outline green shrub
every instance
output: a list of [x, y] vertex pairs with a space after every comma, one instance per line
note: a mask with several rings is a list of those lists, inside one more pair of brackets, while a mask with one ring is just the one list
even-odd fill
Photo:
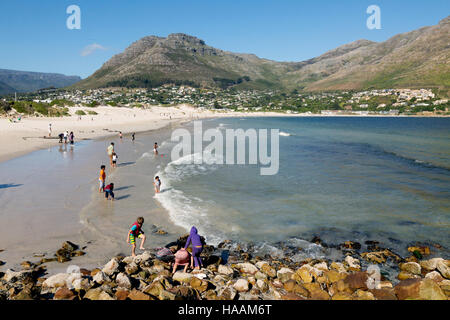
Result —
[[77, 115], [81, 115], [79, 116], [83, 115], [86, 115], [86, 113], [82, 110], [78, 110], [74, 113]]
[[88, 113], [90, 115], [97, 115], [98, 113], [94, 111], [89, 110]]

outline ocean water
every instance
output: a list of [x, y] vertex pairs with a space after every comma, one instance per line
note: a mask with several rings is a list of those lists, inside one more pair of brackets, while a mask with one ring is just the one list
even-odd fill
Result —
[[[208, 243], [216, 245], [226, 239], [257, 245], [258, 250], [274, 255], [281, 254], [279, 242], [301, 249], [292, 259], [315, 257], [338, 259], [340, 254], [308, 242], [315, 235], [329, 244], [338, 244], [347, 240], [358, 241], [375, 240], [405, 256], [407, 245], [419, 242], [444, 246], [440, 251], [433, 250], [437, 256], [450, 257], [450, 118], [289, 117], [275, 118], [231, 118], [202, 120], [204, 130], [214, 128], [222, 132], [228, 129], [279, 129], [279, 173], [271, 176], [260, 176], [260, 165], [189, 164], [190, 156], [199, 158], [200, 154], [187, 155], [177, 160], [170, 158], [175, 142], [171, 142], [171, 134], [180, 125], [173, 125], [159, 130], [136, 134], [136, 141], [132, 142], [129, 135], [86, 141], [77, 141], [74, 146], [59, 146], [38, 151], [0, 164], [0, 250], [0, 260], [8, 262], [3, 268], [18, 267], [22, 260], [39, 261], [35, 254], [51, 257], [64, 241], [69, 240], [81, 245], [87, 255], [74, 259], [73, 263], [86, 267], [99, 267], [116, 254], [131, 254], [125, 236], [138, 215], [145, 218], [144, 230], [148, 237], [146, 248], [156, 248], [175, 240], [195, 225]], [[107, 182], [115, 182], [116, 202], [106, 201], [98, 191], [98, 177], [100, 164], [107, 164]], [[117, 169], [109, 168], [106, 148], [113, 140], [119, 157]], [[155, 195], [152, 183], [155, 174], [162, 179], [162, 193]], [[49, 270], [60, 272], [67, 268], [66, 264], [48, 263]], [[153, 142], [160, 144], [159, 155], [153, 155]], [[155, 227], [168, 231], [167, 235], [154, 234]], [[180, 126], [192, 132], [194, 124], [190, 122]]]
[[[279, 129], [280, 165], [278, 174], [271, 176], [261, 176], [259, 165], [226, 165], [190, 164], [188, 156], [162, 165], [157, 172], [163, 183], [163, 192], [155, 197], [168, 212], [171, 219], [175, 224], [187, 230], [193, 225], [211, 242], [216, 244], [225, 239], [248, 241], [261, 244], [269, 244], [292, 239], [310, 239], [317, 234], [327, 243], [337, 244], [347, 240], [359, 241], [376, 240], [400, 253], [405, 253], [407, 245], [417, 242], [442, 245], [447, 255], [450, 241], [450, 118], [305, 117], [301, 118], [262, 118], [222, 119], [203, 121], [204, 128], [263, 129]], [[166, 140], [168, 150], [175, 144]], [[192, 130], [192, 123], [185, 127]]]

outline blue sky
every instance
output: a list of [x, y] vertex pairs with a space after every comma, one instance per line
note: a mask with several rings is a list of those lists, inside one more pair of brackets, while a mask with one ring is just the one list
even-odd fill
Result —
[[[234, 52], [254, 53], [260, 57], [280, 61], [300, 61], [314, 57], [343, 44], [360, 39], [383, 41], [396, 34], [435, 24], [450, 14], [450, 0], [317, 0], [313, 1], [293, 0], [183, 0], [119, 0], [18, 0], [10, 1], [2, 0], [0, 4], [0, 68], [44, 72], [53, 72], [88, 77], [113, 55], [121, 52], [133, 42], [147, 35], [166, 36], [171, 33], [181, 32], [197, 36], [213, 47]], [[67, 15], [66, 10], [69, 5], [78, 5], [81, 10], [81, 30], [69, 30], [66, 26]], [[381, 30], [369, 30], [366, 26], [366, 21], [369, 16], [366, 12], [367, 6], [375, 4], [381, 8]]]

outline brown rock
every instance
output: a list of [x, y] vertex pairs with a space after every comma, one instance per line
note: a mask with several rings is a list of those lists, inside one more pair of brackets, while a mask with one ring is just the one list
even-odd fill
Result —
[[344, 292], [338, 292], [332, 296], [332, 300], [352, 300], [352, 298], [351, 294]]
[[308, 270], [308, 269], [304, 267], [298, 269], [295, 274], [300, 279], [302, 283], [311, 283], [313, 280], [313, 278], [311, 274]]
[[87, 276], [91, 275], [91, 271], [84, 268], [80, 268], [80, 272], [83, 276]]
[[281, 294], [281, 299], [284, 300], [304, 300], [306, 299], [292, 292], [289, 292], [289, 293], [282, 295]]
[[92, 270], [90, 274], [92, 277], [96, 275], [97, 273], [101, 271], [101, 269], [96, 268]]
[[319, 289], [318, 290], [314, 290], [310, 292], [310, 299], [315, 300], [328, 300], [330, 299], [330, 295], [325, 290]]
[[203, 292], [205, 292], [208, 288], [208, 282], [200, 279], [196, 277], [193, 277], [190, 282], [190, 286], [195, 289], [202, 293]]
[[328, 284], [329, 283], [334, 283], [342, 279], [344, 279], [346, 278], [346, 274], [340, 273], [334, 270], [330, 270], [328, 271], [327, 271], [323, 274], [326, 276]]
[[262, 272], [268, 276], [273, 278], [277, 276], [277, 272], [276, 271], [273, 267], [268, 264], [263, 264], [261, 268], [261, 272]]
[[217, 296], [216, 292], [213, 290], [208, 290], [205, 294], [204, 296], [206, 300], [216, 300], [218, 299]]
[[421, 265], [415, 262], [408, 262], [400, 265], [400, 268], [401, 270], [412, 274], [419, 275], [421, 274]]
[[400, 280], [412, 279], [416, 278], [420, 278], [420, 276], [416, 275], [410, 273], [405, 271], [401, 271], [398, 275], [397, 278]]
[[310, 295], [309, 293], [303, 286], [296, 284], [293, 289], [293, 292], [304, 297], [309, 297]]
[[397, 300], [394, 289], [386, 288], [382, 288], [380, 289], [373, 289], [369, 290], [377, 300]]
[[419, 294], [420, 299], [427, 300], [447, 300], [447, 297], [444, 292], [439, 286], [436, 282], [430, 279], [425, 279], [420, 283]]
[[354, 294], [354, 295], [356, 298], [356, 300], [375, 300], [375, 298], [373, 294], [369, 291], [366, 291], [358, 289]]
[[295, 286], [297, 285], [296, 281], [292, 280], [289, 280], [283, 284], [284, 289], [289, 292], [292, 292], [293, 291]]
[[408, 247], [408, 251], [412, 253], [414, 253], [416, 251], [423, 255], [428, 255], [430, 254], [430, 250], [429, 247], [423, 246], [411, 246], [413, 247]]
[[119, 289], [115, 292], [115, 297], [116, 295], [117, 300], [125, 300], [127, 299], [130, 292], [130, 291], [126, 289], [121, 288]]
[[76, 298], [76, 296], [72, 291], [67, 288], [63, 287], [64, 288], [60, 288], [55, 292], [54, 299], [55, 300], [72, 300]]
[[355, 272], [355, 273], [347, 275], [345, 279], [344, 278], [344, 282], [348, 284], [350, 288], [356, 290], [356, 289], [360, 289], [367, 290], [367, 283], [368, 277], [367, 273], [363, 272]]
[[132, 300], [154, 300], [151, 296], [135, 289], [134, 289], [129, 293], [128, 298]]
[[397, 297], [399, 300], [414, 299], [418, 299], [419, 297], [419, 292], [421, 280], [419, 279], [406, 279], [408, 280], [403, 280], [398, 283], [394, 288], [395, 293]]

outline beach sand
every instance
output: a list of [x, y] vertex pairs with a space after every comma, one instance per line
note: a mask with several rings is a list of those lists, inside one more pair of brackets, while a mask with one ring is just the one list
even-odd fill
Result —
[[[48, 117], [23, 117], [20, 122], [13, 123], [5, 118], [0, 118], [0, 162], [15, 158], [32, 151], [58, 145], [58, 135], [66, 130], [74, 132], [75, 141], [98, 138], [106, 136], [117, 135], [121, 130], [123, 134], [135, 132], [142, 132], [161, 128], [172, 122], [183, 120], [187, 121], [191, 120], [215, 117], [271, 116], [287, 116], [286, 114], [271, 112], [223, 112], [200, 109], [187, 105], [181, 105], [172, 107], [155, 106], [148, 109], [104, 106], [92, 108], [69, 107], [71, 116], [54, 118]], [[85, 115], [80, 117], [74, 113], [80, 109], [85, 111], [94, 110], [98, 115]], [[48, 139], [48, 133], [49, 123], [52, 128], [52, 139]]]

